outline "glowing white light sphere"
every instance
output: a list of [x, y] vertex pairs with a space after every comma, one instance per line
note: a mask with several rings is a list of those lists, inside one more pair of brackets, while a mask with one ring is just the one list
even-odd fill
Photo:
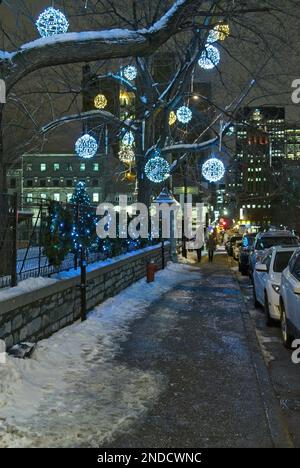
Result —
[[205, 179], [210, 182], [216, 182], [220, 180], [224, 177], [225, 173], [225, 167], [222, 161], [216, 158], [211, 158], [205, 162], [202, 167], [202, 174]]
[[63, 13], [59, 10], [52, 8], [54, 7], [49, 7], [42, 12], [39, 16], [36, 22], [36, 26], [41, 37], [45, 37], [52, 36], [68, 32], [69, 25], [68, 21]]
[[205, 49], [202, 53], [198, 63], [201, 68], [208, 70], [212, 69], [217, 66], [220, 62], [220, 53], [218, 49], [214, 46], [210, 45], [205, 45]]
[[124, 163], [129, 165], [133, 163], [135, 159], [135, 153], [132, 148], [131, 146], [126, 145], [122, 145], [118, 154], [119, 154], [119, 159]]
[[82, 158], [87, 159], [92, 158], [96, 154], [98, 149], [98, 145], [96, 139], [90, 135], [86, 134], [85, 134], [76, 141], [75, 146], [75, 151], [78, 156]]
[[124, 76], [127, 80], [132, 81], [136, 79], [137, 75], [137, 68], [135, 66], [129, 65], [128, 66], [124, 68], [123, 73]]
[[168, 162], [163, 158], [158, 156], [153, 158], [149, 159], [145, 166], [145, 173], [148, 179], [152, 182], [156, 183], [160, 183], [166, 180], [170, 175], [170, 166]]
[[133, 132], [127, 130], [122, 139], [122, 143], [125, 145], [130, 146], [134, 144], [135, 140], [135, 138]]
[[217, 42], [219, 39], [219, 34], [217, 30], [215, 29], [211, 29], [213, 30], [210, 30], [207, 40], [207, 43], [210, 44]]
[[176, 114], [178, 121], [185, 124], [190, 122], [193, 116], [192, 112], [190, 108], [186, 106], [182, 106], [177, 110]]

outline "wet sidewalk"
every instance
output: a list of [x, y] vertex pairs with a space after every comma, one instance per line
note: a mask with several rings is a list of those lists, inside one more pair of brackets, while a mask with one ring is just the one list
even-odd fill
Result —
[[213, 264], [208, 264], [205, 258], [200, 268], [196, 265], [190, 267], [193, 273], [197, 272], [200, 279], [186, 280], [153, 304], [145, 315], [133, 324], [130, 337], [122, 346], [117, 358], [118, 364], [151, 372], [160, 383], [161, 392], [144, 413], [125, 433], [121, 433], [110, 442], [109, 447], [259, 447], [291, 446], [282, 423], [280, 412], [267, 377], [262, 358], [259, 354], [255, 336], [249, 324], [249, 319], [238, 284], [230, 272], [226, 255], [218, 253]]

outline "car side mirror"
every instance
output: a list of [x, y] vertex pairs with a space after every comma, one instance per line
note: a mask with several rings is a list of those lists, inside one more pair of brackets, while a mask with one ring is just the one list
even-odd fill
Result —
[[258, 262], [255, 266], [256, 271], [259, 272], [268, 272], [268, 269], [266, 264], [259, 263]]

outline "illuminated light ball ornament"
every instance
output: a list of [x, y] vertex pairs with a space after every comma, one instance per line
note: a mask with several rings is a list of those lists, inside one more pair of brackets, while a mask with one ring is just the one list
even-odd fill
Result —
[[89, 159], [93, 157], [97, 153], [98, 147], [98, 145], [96, 139], [90, 135], [86, 134], [85, 134], [76, 141], [75, 146], [75, 151], [77, 155], [81, 158], [85, 159]]
[[176, 115], [176, 116], [179, 122], [182, 123], [186, 124], [190, 122], [193, 116], [192, 112], [190, 108], [186, 106], [182, 106], [177, 110]]
[[135, 153], [130, 145], [122, 145], [118, 154], [119, 156], [120, 161], [124, 163], [129, 165], [133, 163], [135, 159]]
[[106, 96], [102, 94], [98, 94], [94, 99], [94, 104], [95, 108], [99, 109], [103, 109], [107, 106], [108, 102]]
[[171, 126], [175, 124], [177, 120], [177, 117], [175, 112], [173, 111], [172, 110], [169, 114], [169, 125]]
[[205, 49], [202, 53], [198, 62], [199, 66], [204, 69], [208, 70], [212, 69], [217, 66], [220, 62], [220, 53], [218, 49], [214, 46], [210, 45], [205, 45]]
[[123, 135], [122, 142], [124, 145], [131, 146], [134, 144], [135, 140], [134, 135], [132, 131], [125, 131], [127, 132]]
[[210, 32], [206, 41], [210, 44], [214, 43], [218, 41], [223, 41], [227, 39], [229, 37], [230, 33], [230, 26], [227, 24], [219, 24], [214, 27]]
[[132, 81], [136, 79], [137, 75], [137, 68], [135, 66], [129, 65], [124, 68], [123, 73], [124, 76], [127, 80]]
[[148, 161], [145, 166], [145, 173], [147, 177], [151, 182], [158, 183], [164, 182], [165, 180], [169, 178], [170, 174], [170, 167], [169, 163], [163, 158], [158, 156], [150, 159]]
[[42, 12], [39, 16], [36, 22], [36, 26], [39, 33], [41, 37], [47, 37], [65, 33], [67, 32], [69, 27], [69, 23], [64, 14], [59, 10], [52, 8], [54, 7], [49, 7]]
[[203, 164], [202, 169], [202, 174], [205, 179], [210, 182], [217, 182], [223, 178], [225, 174], [225, 169], [224, 165], [222, 161], [216, 158], [210, 158]]

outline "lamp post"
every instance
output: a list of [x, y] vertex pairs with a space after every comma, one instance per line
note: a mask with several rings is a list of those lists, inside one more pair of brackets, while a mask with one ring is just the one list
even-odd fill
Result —
[[[171, 255], [171, 259], [173, 262], [177, 262], [177, 258], [175, 234], [175, 222], [174, 209], [176, 209], [181, 205], [177, 201], [169, 191], [167, 187], [164, 187], [154, 202], [159, 205], [166, 204], [170, 207], [175, 208], [170, 210], [170, 239]], [[161, 232], [162, 256], [162, 268], [164, 269], [165, 265], [164, 252], [164, 240]], [[159, 215], [159, 219], [162, 220], [162, 214], [160, 211]]]

